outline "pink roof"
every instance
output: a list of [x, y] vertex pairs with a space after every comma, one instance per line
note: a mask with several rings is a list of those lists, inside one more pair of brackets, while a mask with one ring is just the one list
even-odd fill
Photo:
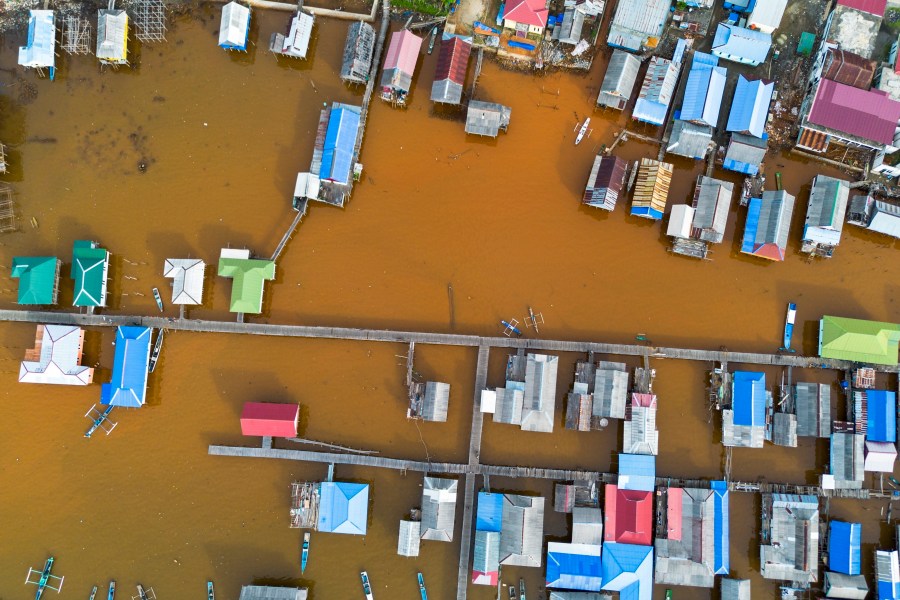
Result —
[[392, 33], [390, 44], [386, 56], [384, 64], [384, 70], [397, 68], [401, 71], [412, 76], [415, 70], [421, 45], [423, 40], [408, 30], [404, 30]]
[[499, 575], [498, 571], [487, 572], [473, 571], [472, 583], [479, 585], [486, 585], [497, 586]]
[[886, 8], [887, 0], [838, 0], [837, 5], [846, 6], [861, 11], [873, 14], [883, 18]]
[[680, 488], [668, 488], [667, 493], [667, 538], [671, 540], [680, 541], [682, 538], [682, 522], [683, 490]]
[[900, 119], [900, 103], [878, 90], [864, 90], [829, 80], [821, 80], [808, 117], [810, 123], [883, 144], [892, 144], [895, 129]]
[[521, 23], [537, 27], [546, 27], [548, 16], [548, 11], [546, 7], [545, 0], [510, 0], [506, 5], [503, 17], [504, 20], [508, 19], [517, 23]]
[[626, 490], [618, 489], [616, 485], [607, 484], [605, 488], [605, 512], [604, 541], [642, 545], [653, 545], [653, 521], [652, 517], [653, 503], [653, 493], [648, 491]]
[[248, 436], [296, 437], [299, 414], [299, 404], [249, 403], [245, 403], [240, 418], [242, 434]]
[[657, 398], [655, 394], [637, 393], [632, 393], [632, 406], [657, 408], [657, 404], [656, 402]]

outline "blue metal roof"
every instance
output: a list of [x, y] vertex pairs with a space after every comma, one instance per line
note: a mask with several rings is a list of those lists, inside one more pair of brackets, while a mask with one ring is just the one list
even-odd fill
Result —
[[[745, 174], [754, 175], [758, 174], [759, 166], [755, 164], [750, 164], [731, 159], [725, 159], [723, 163], [723, 168]], [[757, 222], [758, 220], [758, 209], [757, 211]]]
[[602, 563], [603, 590], [620, 592], [620, 600], [651, 600], [653, 584], [653, 546], [646, 546], [609, 542], [603, 544]]
[[740, 74], [727, 124], [726, 130], [745, 133], [759, 138], [763, 137], [774, 87], [774, 82], [767, 83], [762, 80], [756, 80], [750, 81]]
[[116, 406], [139, 408], [145, 403], [152, 328], [135, 326], [119, 326], [116, 333], [115, 352], [111, 381], [101, 385], [101, 404]]
[[625, 454], [619, 454], [619, 469], [618, 488], [625, 490], [653, 491], [655, 487], [655, 480], [656, 476], [655, 463], [656, 457], [651, 455]]
[[742, 241], [741, 252], [752, 253], [756, 245], [755, 241], [756, 239], [762, 205], [762, 198], [751, 198], [749, 202], [747, 217]]
[[325, 180], [330, 180], [345, 184], [350, 181], [354, 150], [357, 138], [360, 119], [360, 108], [340, 103], [334, 103], [330, 115], [323, 149], [320, 179]]
[[859, 575], [861, 558], [861, 524], [838, 521], [831, 521], [829, 532], [829, 570], [849, 575]]
[[[737, 371], [733, 375], [733, 384], [732, 405], [734, 413], [734, 424], [744, 426], [757, 426], [761, 427], [765, 425], [766, 394], [765, 385], [765, 374], [761, 372]], [[748, 214], [748, 226], [751, 219]]]
[[878, 600], [896, 600], [900, 599], [900, 582], [883, 581], [879, 580], [877, 583]]
[[896, 395], [894, 391], [876, 390], [868, 390], [866, 393], [868, 408], [867, 440], [896, 443]]
[[369, 488], [368, 484], [326, 481], [320, 484], [320, 496], [319, 515], [317, 527], [318, 531], [346, 534], [365, 535], [367, 527]]
[[479, 492], [476, 517], [476, 530], [500, 532], [502, 523], [502, 516], [503, 494], [495, 493]]
[[602, 574], [601, 547], [582, 544], [560, 544], [551, 542], [548, 547], [547, 561], [546, 584], [548, 588], [566, 589], [584, 591], [600, 591], [602, 584]]
[[649, 100], [642, 98], [638, 98], [632, 113], [632, 118], [641, 121], [650, 123], [656, 125], [662, 125], [665, 120], [668, 109], [668, 104], [664, 104], [657, 101]]
[[702, 52], [695, 52], [692, 59], [692, 69], [702, 65], [706, 65], [710, 67], [714, 67], [718, 66], [719, 59], [714, 55]]
[[719, 57], [738, 62], [757, 65], [765, 61], [771, 46], [771, 35], [756, 31], [719, 22], [712, 47], [712, 53]]
[[717, 125], [727, 73], [726, 69], [695, 61], [688, 75], [680, 116], [680, 120], [698, 122], [714, 127]]
[[729, 551], [730, 529], [729, 496], [728, 485], [726, 481], [712, 481], [710, 485], [714, 495], [714, 575], [728, 575], [730, 568], [730, 556]]

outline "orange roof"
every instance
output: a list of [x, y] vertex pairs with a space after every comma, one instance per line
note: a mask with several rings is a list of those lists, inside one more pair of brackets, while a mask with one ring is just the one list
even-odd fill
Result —
[[508, 19], [515, 22], [537, 27], [546, 27], [548, 16], [548, 11], [546, 7], [545, 0], [510, 0], [507, 4], [503, 16], [504, 20]]

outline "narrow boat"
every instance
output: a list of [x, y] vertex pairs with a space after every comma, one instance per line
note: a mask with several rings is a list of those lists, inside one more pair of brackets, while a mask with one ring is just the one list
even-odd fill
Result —
[[114, 581], [110, 581], [107, 600], [114, 600], [115, 596], [116, 588], [116, 582]]
[[160, 312], [163, 312], [164, 309], [163, 304], [158, 288], [154, 287], [152, 290], [153, 295], [157, 305]]
[[514, 324], [510, 323], [505, 320], [501, 320], [501, 325], [508, 331], [517, 335], [517, 336], [521, 336], [522, 334], [521, 330]]
[[[139, 600], [150, 600], [150, 596], [148, 595], [148, 591], [145, 590], [141, 584], [137, 584], [137, 588], [138, 596]], [[155, 596], [155, 592], [153, 595]]]
[[96, 414], [96, 417], [92, 417], [92, 424], [88, 431], [84, 434], [86, 438], [90, 438], [102, 426], [107, 433], [107, 435], [115, 428], [116, 424], [114, 424], [108, 429], [104, 428], [104, 423], [109, 420], [109, 416], [115, 406], [109, 405], [103, 412], [95, 411], [95, 404], [88, 412], [85, 416], [91, 415], [92, 411]]
[[214, 591], [213, 582], [211, 581], [207, 581], [207, 586], [208, 600], [215, 600], [215, 595]]
[[[42, 571], [37, 571], [30, 567], [24, 583], [36, 585], [37, 589], [35, 595], [35, 600], [40, 600], [45, 590], [50, 589], [60, 593], [62, 585], [64, 581], [64, 577], [55, 576], [51, 574], [52, 569], [55, 559], [51, 555], [46, 561]], [[36, 580], [32, 580], [32, 576], [38, 577]]]
[[428, 49], [428, 55], [432, 54], [435, 45], [438, 26], [436, 24], [432, 29], [430, 33], [430, 39]]
[[517, 600], [517, 593], [516, 586], [513, 584], [508, 586], [508, 592], [509, 600]]
[[672, 600], [673, 598], [673, 593], [671, 589], [666, 589], [666, 594], [665, 596], [666, 600]]
[[427, 592], [425, 587], [424, 580], [422, 573], [418, 571], [417, 576], [421, 598], [421, 600], [427, 600]]
[[310, 540], [311, 535], [310, 532], [305, 532], [303, 538], [301, 554], [301, 573], [304, 573], [307, 566], [309, 554]]
[[98, 587], [97, 586], [93, 586], [92, 590], [89, 597], [89, 600], [94, 600], [96, 596], [98, 589]]
[[164, 329], [160, 328], [149, 360], [149, 371], [151, 374], [155, 370], [160, 354], [163, 342], [164, 336]]
[[520, 578], [519, 583], [519, 590], [520, 600], [526, 600], [526, 591], [525, 582], [524, 578]]
[[361, 571], [360, 575], [362, 583], [363, 591], [367, 600], [374, 600], [368, 575], [366, 571]]
[[791, 343], [796, 315], [796, 304], [791, 301], [788, 306], [784, 329], [783, 341], [783, 345], [781, 349], [785, 351], [794, 352], [791, 348]]
[[575, 145], [578, 145], [583, 139], [588, 129], [590, 122], [590, 117], [586, 118], [579, 131], [575, 140]]

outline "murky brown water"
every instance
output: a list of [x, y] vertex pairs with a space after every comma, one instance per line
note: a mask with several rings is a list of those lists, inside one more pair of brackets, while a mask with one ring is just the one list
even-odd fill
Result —
[[[623, 206], [610, 215], [581, 207], [578, 200], [596, 148], [612, 141], [617, 125], [596, 115], [592, 138], [575, 148], [573, 125], [591, 109], [604, 66], [600, 60], [588, 76], [555, 74], [536, 79], [485, 64], [476, 96], [513, 107], [511, 130], [494, 141], [469, 140], [454, 113], [435, 114], [428, 100], [437, 53], [424, 59], [408, 111], [374, 105], [363, 153], [365, 178], [345, 211], [315, 205], [282, 256], [262, 321], [449, 331], [448, 282], [454, 287], [455, 331], [496, 335], [499, 318], [523, 318], [528, 304], [543, 312], [547, 338], [628, 341], [642, 331], [656, 343], [772, 351], [779, 343], [785, 302], [798, 301], [804, 351], [815, 350], [815, 321], [823, 312], [898, 321], [896, 243], [848, 227], [833, 260], [808, 262], [797, 253], [808, 185], [815, 172], [834, 173], [784, 157], [771, 161], [798, 200], [789, 256], [784, 264], [766, 264], [737, 254], [744, 212], [734, 210], [725, 242], [704, 264], [668, 254], [662, 226], [626, 216]], [[125, 593], [138, 581], [154, 587], [162, 600], [200, 597], [208, 577], [226, 600], [251, 581], [299, 583], [298, 533], [287, 528], [290, 481], [325, 475], [324, 466], [207, 457], [209, 443], [241, 443], [237, 417], [244, 401], [291, 399], [303, 403], [306, 437], [377, 449], [389, 456], [465, 461], [475, 361], [474, 349], [418, 347], [416, 370], [453, 384], [449, 423], [416, 425], [405, 419], [400, 346], [172, 333], [151, 384], [149, 407], [119, 413], [116, 433], [86, 442], [84, 412], [100, 398], [97, 385], [83, 389], [16, 385], [18, 363], [35, 336], [32, 325], [0, 324], [3, 418], [0, 422], [0, 512], [4, 528], [0, 554], [0, 597], [22, 597], [24, 573], [53, 553], [69, 598], [116, 577]], [[216, 48], [217, 13], [203, 12], [201, 20], [179, 20], [163, 45], [142, 48], [138, 68], [99, 73], [95, 59], [66, 57], [55, 83], [15, 70], [17, 38], [5, 40], [0, 57], [0, 137], [10, 148], [11, 174], [23, 223], [22, 232], [0, 236], [4, 266], [16, 255], [55, 253], [68, 261], [74, 239], [97, 239], [114, 254], [109, 313], [155, 313], [150, 288], [167, 289], [160, 270], [165, 257], [197, 255], [214, 264], [221, 246], [246, 246], [263, 256], [271, 253], [292, 216], [289, 203], [296, 172], [308, 167], [321, 102], [359, 102], [361, 92], [344, 89], [337, 77], [346, 24], [319, 20], [314, 58], [306, 64], [279, 62], [264, 50], [270, 32], [284, 27], [287, 15], [255, 13], [252, 38], [261, 45], [242, 57]], [[373, 482], [374, 511], [367, 537], [315, 535], [307, 580], [316, 598], [357, 598], [359, 568], [368, 569], [379, 597], [415, 598], [415, 570], [424, 571], [432, 599], [454, 598], [458, 544], [425, 543], [418, 561], [395, 555], [397, 523], [419, 501], [420, 477], [339, 467], [337, 476]], [[660, 474], [709, 477], [720, 472], [719, 422], [707, 423], [703, 365], [657, 362], [661, 439]], [[608, 468], [619, 441], [616, 432], [540, 435], [486, 422], [483, 461]], [[735, 477], [811, 482], [825, 461], [826, 447], [805, 442], [800, 448], [735, 451]], [[735, 576], [748, 576], [758, 567], [756, 499], [732, 495], [732, 565]], [[887, 529], [878, 526], [880, 504], [833, 503], [833, 515], [864, 520], [865, 561], [875, 541], [889, 542]], [[112, 362], [111, 332], [88, 332], [85, 361], [99, 364], [96, 382], [106, 381]], [[189, 312], [194, 317], [226, 319], [230, 282], [209, 277], [205, 306]], [[700, 167], [680, 161], [670, 202], [686, 200]], [[496, 481], [495, 488], [552, 494], [550, 482]], [[558, 540], [569, 536], [565, 518], [549, 511], [546, 532]], [[560, 369], [558, 411], [577, 356], [564, 355]], [[14, 307], [16, 283], [8, 279], [0, 288], [0, 308]], [[644, 144], [627, 144], [617, 153], [630, 160], [655, 151]], [[524, 575], [536, 590], [543, 571], [509, 569], [506, 579]], [[503, 356], [494, 352], [489, 384], [501, 384]], [[773, 597], [775, 586], [754, 577], [755, 597]], [[710, 592], [678, 588], [677, 597], [710, 598]], [[795, 373], [795, 377], [832, 381], [831, 373]], [[71, 301], [71, 282], [64, 276], [61, 306]], [[471, 598], [492, 598], [491, 589], [472, 588]]]

